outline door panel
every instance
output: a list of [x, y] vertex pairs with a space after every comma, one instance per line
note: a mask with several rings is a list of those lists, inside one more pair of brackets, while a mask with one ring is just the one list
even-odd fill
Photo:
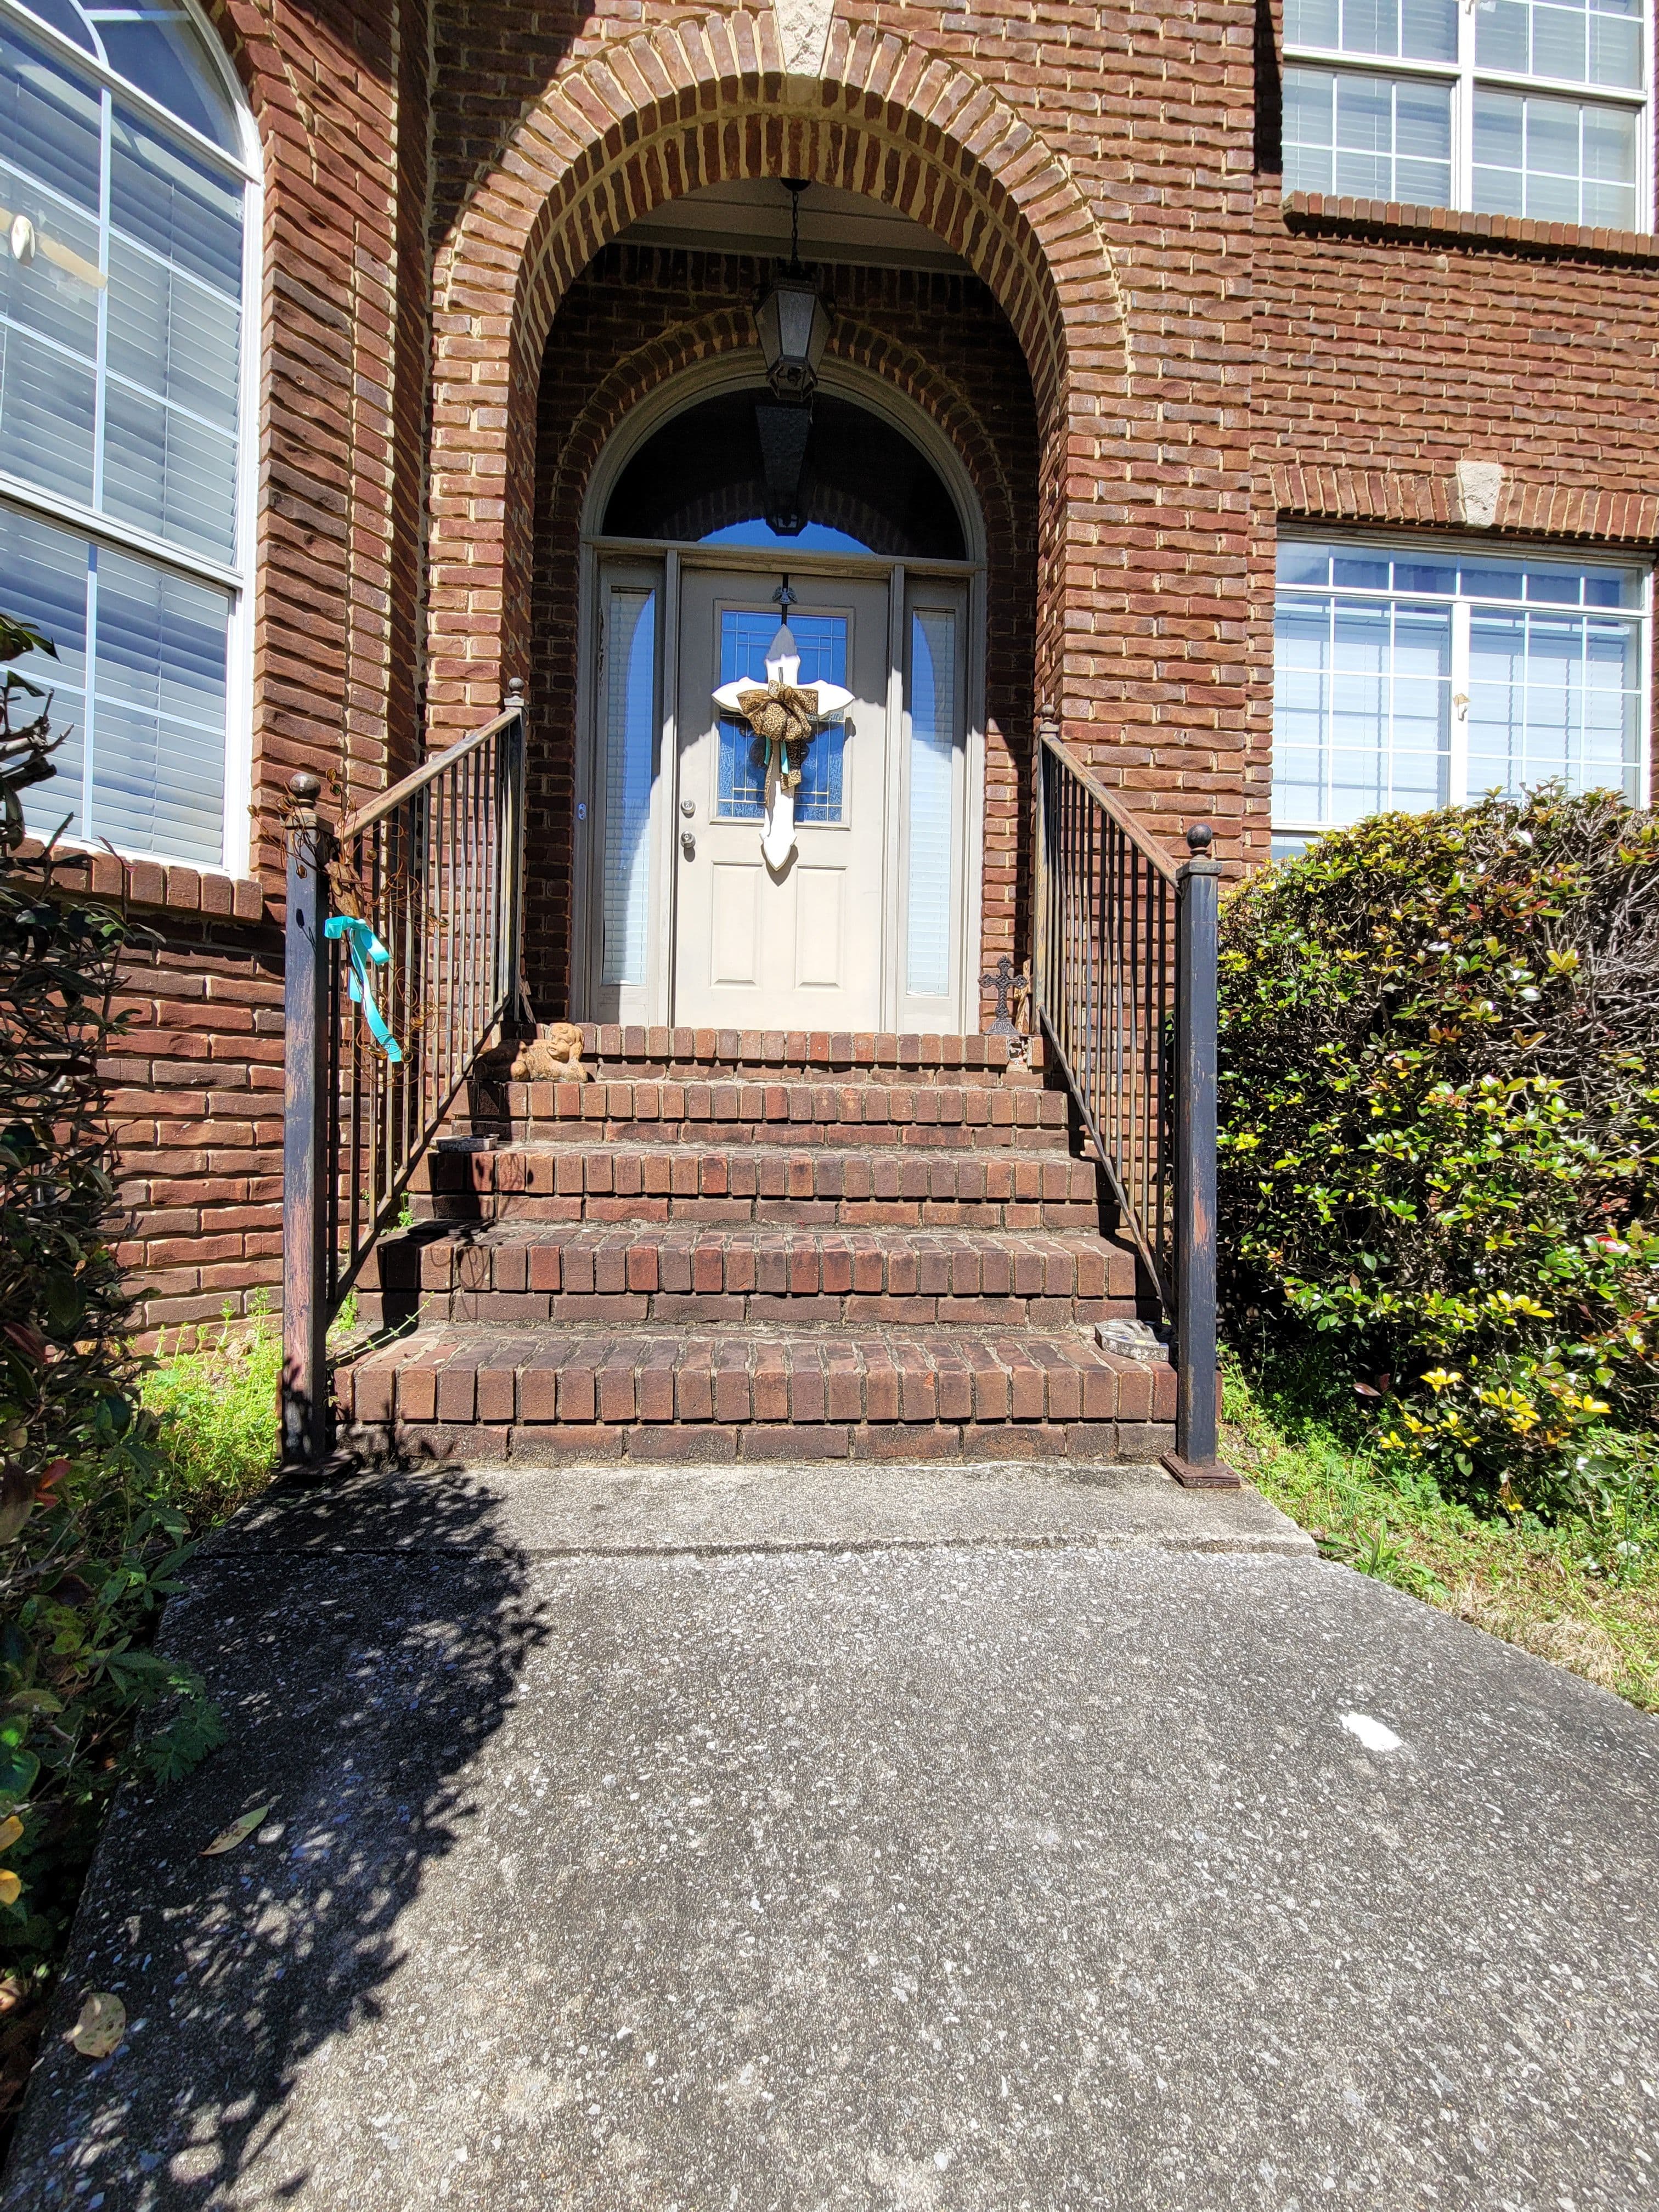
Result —
[[761, 862], [710, 861], [712, 912], [710, 980], [719, 986], [756, 987], [760, 981], [758, 954], [762, 927], [761, 883], [765, 872]]
[[879, 1026], [883, 945], [883, 870], [887, 796], [888, 588], [881, 582], [805, 578], [791, 572], [797, 600], [788, 612], [801, 658], [800, 683], [839, 682], [854, 695], [846, 721], [818, 732], [806, 755], [795, 805], [796, 855], [775, 877], [759, 850], [764, 810], [764, 750], [741, 722], [720, 716], [711, 698], [716, 685], [744, 677], [764, 683], [764, 656], [780, 623], [770, 577], [696, 570], [684, 576], [681, 592], [678, 798], [674, 1021], [688, 1025], [756, 1029], [867, 1029]]

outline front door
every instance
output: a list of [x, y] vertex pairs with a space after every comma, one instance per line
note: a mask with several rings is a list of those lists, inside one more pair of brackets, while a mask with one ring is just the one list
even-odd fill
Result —
[[794, 805], [796, 852], [775, 873], [763, 854], [765, 749], [743, 722], [721, 714], [711, 698], [717, 686], [743, 678], [764, 684], [766, 653], [781, 619], [770, 577], [695, 569], [683, 577], [677, 726], [680, 747], [673, 863], [677, 878], [673, 1020], [687, 1026], [745, 1030], [845, 1030], [880, 1028], [888, 796], [889, 586], [877, 580], [791, 578], [796, 597], [787, 616], [800, 655], [799, 684], [836, 683], [854, 694], [844, 720], [818, 731], [806, 752]]

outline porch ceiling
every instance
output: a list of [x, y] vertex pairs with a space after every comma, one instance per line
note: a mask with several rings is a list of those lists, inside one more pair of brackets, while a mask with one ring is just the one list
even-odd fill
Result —
[[[726, 252], [785, 256], [790, 246], [789, 194], [775, 179], [720, 183], [668, 202], [627, 230], [623, 242]], [[805, 260], [961, 272], [967, 265], [942, 240], [912, 219], [875, 200], [841, 188], [815, 184], [801, 197], [800, 246]]]

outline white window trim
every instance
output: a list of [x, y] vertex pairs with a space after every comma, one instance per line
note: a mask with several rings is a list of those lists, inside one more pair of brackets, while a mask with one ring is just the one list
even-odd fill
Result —
[[1453, 87], [1451, 161], [1453, 211], [1474, 212], [1473, 114], [1475, 87], [1572, 100], [1579, 103], [1620, 107], [1638, 113], [1635, 231], [1652, 229], [1654, 177], [1655, 8], [1644, 4], [1643, 17], [1644, 74], [1640, 88], [1610, 87], [1476, 67], [1477, 9], [1472, 0], [1458, 0], [1458, 58], [1451, 63], [1356, 53], [1344, 50], [1283, 41], [1285, 66], [1306, 65], [1342, 73], [1447, 83]]
[[[1484, 552], [1490, 562], [1547, 562], [1555, 566], [1607, 569], [1641, 576], [1641, 602], [1638, 607], [1600, 610], [1634, 623], [1637, 630], [1640, 713], [1638, 805], [1652, 803], [1654, 565], [1645, 557], [1535, 542], [1491, 544], [1468, 534], [1401, 535], [1302, 526], [1280, 530], [1277, 543], [1345, 546], [1375, 556], [1443, 556], [1467, 562]], [[1513, 602], [1475, 600], [1467, 596], [1364, 589], [1355, 586], [1282, 586], [1274, 580], [1274, 614], [1282, 592], [1286, 600], [1329, 596], [1450, 605], [1453, 611], [1450, 717], [1448, 769], [1448, 805], [1468, 805], [1467, 705], [1460, 711], [1456, 701], [1468, 701], [1470, 617], [1474, 605], [1514, 605]], [[1282, 818], [1274, 801], [1271, 820], [1272, 836], [1312, 838], [1347, 825]]]
[[[236, 118], [240, 149], [230, 153], [15, 0], [0, 0], [0, 16], [70, 70], [117, 97], [146, 124], [241, 185], [244, 191], [242, 290], [239, 374], [235, 561], [229, 568], [0, 471], [0, 500], [99, 544], [125, 551], [229, 593], [227, 631], [225, 765], [221, 872], [246, 878], [252, 866], [253, 635], [258, 533], [260, 356], [262, 331], [263, 154], [251, 108], [218, 33], [197, 0], [184, 0]], [[185, 866], [139, 848], [115, 847], [124, 858]], [[60, 842], [63, 850], [88, 849], [88, 841], [66, 834]], [[93, 839], [89, 849], [107, 849], [105, 840]], [[105, 335], [100, 317], [100, 368]], [[107, 224], [107, 207], [100, 210], [100, 225]], [[107, 190], [107, 147], [102, 165]]]

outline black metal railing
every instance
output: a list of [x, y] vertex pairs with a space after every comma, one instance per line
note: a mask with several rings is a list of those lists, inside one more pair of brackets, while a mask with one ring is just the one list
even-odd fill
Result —
[[318, 817], [319, 779], [301, 773], [290, 781], [285, 1004], [284, 1303], [283, 1446], [289, 1459], [315, 1459], [328, 1449], [325, 1340], [328, 1326], [385, 1230], [398, 1217], [414, 1172], [479, 1059], [521, 1009], [525, 758], [523, 702], [512, 688], [503, 712], [331, 829]]
[[1237, 1478], [1217, 1459], [1216, 1171], [1217, 1006], [1219, 865], [1206, 856], [1212, 833], [1202, 824], [1187, 833], [1190, 860], [1179, 866], [1158, 848], [1102, 784], [1066, 750], [1053, 724], [1042, 724], [1036, 745], [1033, 1003], [1036, 1020], [1065, 1079], [1115, 1197], [1121, 1225], [1137, 1246], [1156, 1297], [1174, 1325], [1177, 1387], [1176, 1449], [1167, 1462], [1183, 1482], [1231, 1483]]

